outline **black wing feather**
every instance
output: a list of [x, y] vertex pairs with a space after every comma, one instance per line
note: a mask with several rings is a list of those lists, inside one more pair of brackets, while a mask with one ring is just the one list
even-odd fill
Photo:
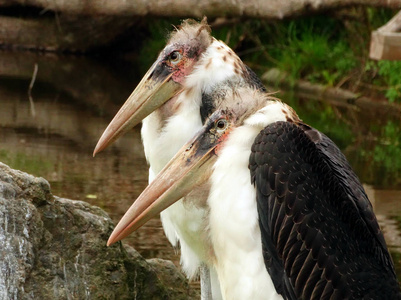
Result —
[[257, 137], [252, 147], [250, 163], [251, 178], [256, 187], [259, 218], [262, 235], [263, 250], [266, 255], [265, 264], [278, 291], [287, 299], [401, 299], [401, 295], [393, 264], [371, 205], [358, 179], [342, 153], [328, 137], [307, 125], [288, 122], [276, 122], [266, 127]]

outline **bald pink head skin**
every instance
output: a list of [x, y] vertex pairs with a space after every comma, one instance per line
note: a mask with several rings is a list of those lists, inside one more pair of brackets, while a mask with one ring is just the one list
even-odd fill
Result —
[[201, 56], [213, 41], [213, 39], [210, 34], [211, 30], [207, 23], [206, 18], [199, 23], [193, 20], [186, 20], [180, 25], [178, 30], [171, 33], [166, 46], [159, 55], [157, 62], [158, 62], [168, 68], [172, 74], [172, 80], [178, 83], [182, 84], [187, 75], [191, 74], [194, 66]]
[[[171, 68], [172, 75], [171, 79], [177, 83], [183, 84], [184, 80], [188, 75], [192, 73], [194, 65], [198, 60], [200, 53], [198, 53], [194, 56], [189, 56], [190, 51], [189, 47], [185, 45], [183, 46], [177, 45], [173, 51], [169, 55], [170, 59], [165, 61], [166, 65]], [[177, 62], [170, 57], [177, 57]]]

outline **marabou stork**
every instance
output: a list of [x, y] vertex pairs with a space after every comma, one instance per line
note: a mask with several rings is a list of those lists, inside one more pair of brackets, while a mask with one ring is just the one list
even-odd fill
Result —
[[[222, 42], [217, 40], [210, 35], [210, 28], [205, 19], [200, 23], [190, 20], [184, 21], [180, 27], [171, 34], [166, 46], [159, 55], [156, 61], [149, 70], [128, 99], [105, 130], [94, 151], [94, 155], [108, 146], [120, 136], [144, 119], [141, 131], [146, 158], [150, 165], [149, 174], [149, 183], [153, 179], [181, 147], [200, 129], [212, 109], [208, 100], [215, 86], [223, 82], [239, 83], [259, 89], [265, 90], [259, 79], [239, 58], [229, 47]], [[208, 211], [206, 194], [199, 191], [188, 195], [161, 213], [161, 220], [168, 240], [175, 246], [179, 240], [181, 251], [181, 264], [188, 277], [192, 278], [207, 260], [209, 249], [209, 240], [205, 233], [205, 220]], [[214, 299], [220, 299], [219, 285], [214, 270], [210, 269], [210, 273]], [[201, 285], [205, 281], [201, 277]]]
[[357, 177], [340, 151], [329, 138], [317, 130], [303, 123], [289, 106], [247, 86], [224, 84], [215, 89], [209, 100], [214, 107], [214, 112], [206, 122], [202, 130], [181, 149], [137, 199], [119, 223], [110, 237], [109, 243], [114, 243], [142, 225], [152, 217], [194, 189], [209, 190], [207, 202], [210, 209], [207, 221], [207, 229], [212, 247], [208, 259], [218, 273], [223, 299], [401, 299], [401, 294], [391, 258], [370, 203]]

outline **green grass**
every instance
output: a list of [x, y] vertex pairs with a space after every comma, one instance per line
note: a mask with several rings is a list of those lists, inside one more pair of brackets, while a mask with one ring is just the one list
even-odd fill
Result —
[[355, 59], [348, 51], [347, 46], [343, 41], [331, 41], [327, 33], [323, 33], [319, 35], [315, 35], [310, 31], [302, 32], [299, 37], [295, 37], [290, 39], [287, 44], [282, 45], [282, 50], [277, 57], [278, 62], [277, 67], [289, 73], [293, 79], [303, 78], [312, 82], [319, 82], [331, 86], [335, 85], [338, 81], [354, 68], [356, 64]]
[[251, 20], [228, 29], [226, 28], [217, 30], [214, 35], [226, 42], [240, 54], [241, 58], [255, 69], [261, 73], [271, 67], [275, 67], [288, 73], [293, 81], [301, 78], [331, 86], [336, 84], [356, 68], [358, 61], [347, 42], [346, 32], [341, 21], [325, 16], [318, 16], [288, 21], [271, 23], [261, 20]]

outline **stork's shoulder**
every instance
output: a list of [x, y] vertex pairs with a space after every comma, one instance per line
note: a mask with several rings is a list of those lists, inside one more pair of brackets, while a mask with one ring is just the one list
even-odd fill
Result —
[[[393, 296], [400, 296], [391, 259], [371, 205], [358, 179], [340, 150], [327, 136], [315, 129], [300, 122], [279, 121], [270, 124], [263, 129], [256, 138], [252, 147], [249, 165], [252, 183], [256, 185], [259, 220], [261, 227], [263, 246], [272, 253], [276, 252], [281, 261], [298, 297], [303, 296], [307, 298], [312, 296], [333, 295], [341, 297], [361, 295], [378, 295], [386, 290]], [[268, 268], [274, 268], [274, 262], [267, 260], [266, 264]]]

